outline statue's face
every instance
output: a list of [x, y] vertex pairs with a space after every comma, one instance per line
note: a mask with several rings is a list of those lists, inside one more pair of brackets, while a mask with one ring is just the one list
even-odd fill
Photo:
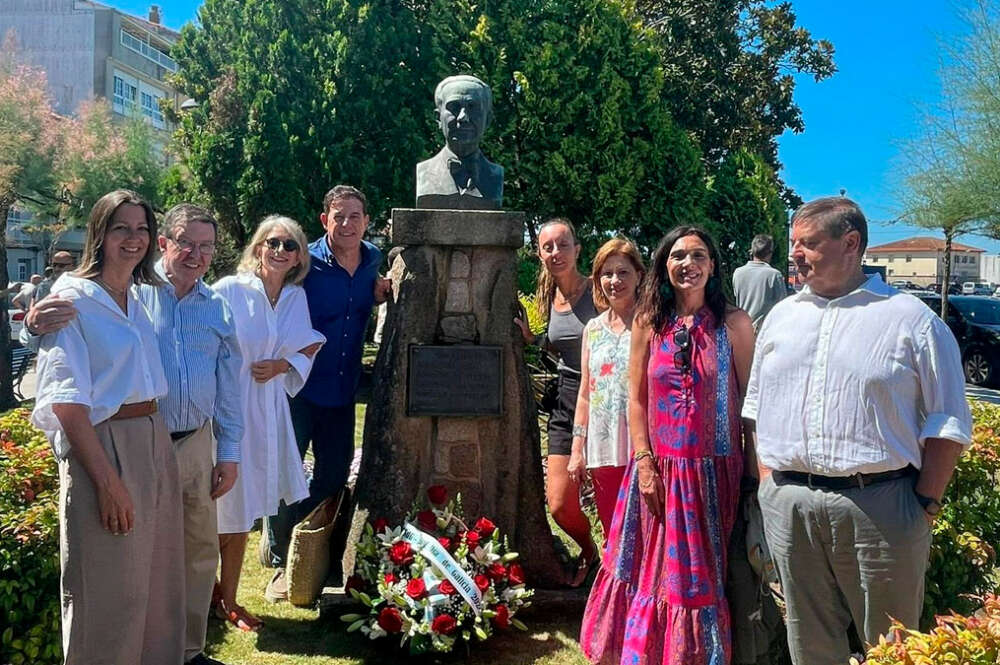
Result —
[[480, 86], [467, 82], [459, 81], [446, 86], [442, 95], [442, 102], [438, 109], [440, 125], [450, 150], [460, 157], [471, 155], [477, 150], [488, 123], [488, 111]]

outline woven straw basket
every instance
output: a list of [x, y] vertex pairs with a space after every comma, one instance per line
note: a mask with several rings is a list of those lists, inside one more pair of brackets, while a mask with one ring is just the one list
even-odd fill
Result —
[[322, 589], [330, 569], [330, 543], [338, 515], [342, 510], [346, 494], [343, 490], [335, 496], [325, 499], [312, 510], [307, 517], [294, 527], [289, 548], [286, 573], [289, 601], [295, 606], [312, 606]]

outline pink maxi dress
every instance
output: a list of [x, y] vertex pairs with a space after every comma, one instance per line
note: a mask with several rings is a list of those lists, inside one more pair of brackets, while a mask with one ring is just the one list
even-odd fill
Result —
[[743, 462], [738, 392], [731, 348], [724, 324], [716, 328], [714, 317], [706, 307], [696, 315], [691, 327], [691, 370], [683, 371], [675, 360], [674, 334], [681, 326], [676, 322], [652, 336], [648, 366], [648, 434], [665, 490], [665, 512], [659, 520], [652, 515], [640, 495], [635, 464], [630, 461], [621, 486], [600, 569], [591, 591], [581, 627], [581, 648], [591, 662], [606, 665], [728, 665], [731, 661], [730, 613], [724, 593], [727, 546], [736, 516]]

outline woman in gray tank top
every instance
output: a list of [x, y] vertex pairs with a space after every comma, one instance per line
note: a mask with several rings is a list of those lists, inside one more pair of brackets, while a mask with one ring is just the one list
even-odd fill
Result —
[[515, 319], [527, 343], [543, 346], [558, 354], [558, 399], [548, 421], [548, 455], [546, 493], [547, 503], [554, 520], [581, 547], [581, 554], [570, 582], [575, 587], [583, 582], [592, 565], [598, 561], [598, 551], [590, 535], [590, 524], [580, 505], [580, 484], [570, 479], [567, 469], [571, 451], [575, 407], [579, 390], [582, 338], [584, 326], [598, 314], [592, 295], [592, 282], [577, 269], [580, 247], [573, 225], [565, 218], [553, 218], [540, 227], [538, 237], [538, 255], [542, 265], [535, 302], [541, 314], [549, 318], [545, 335], [533, 336], [524, 320]]

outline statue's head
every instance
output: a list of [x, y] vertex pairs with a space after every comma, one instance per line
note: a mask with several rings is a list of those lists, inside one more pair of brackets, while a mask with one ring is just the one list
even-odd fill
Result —
[[435, 91], [435, 103], [441, 128], [445, 137], [448, 148], [457, 156], [464, 157], [472, 154], [478, 150], [480, 141], [492, 118], [492, 94], [490, 88], [481, 80], [471, 75], [459, 75], [446, 78], [439, 83]]

